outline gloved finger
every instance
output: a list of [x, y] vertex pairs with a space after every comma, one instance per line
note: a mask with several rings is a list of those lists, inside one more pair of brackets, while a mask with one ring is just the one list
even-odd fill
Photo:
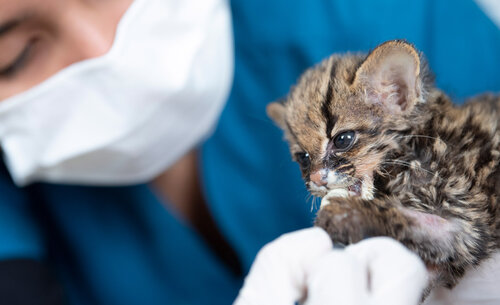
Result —
[[268, 244], [261, 249], [256, 258], [237, 298], [233, 304], [236, 305], [290, 305], [304, 297], [306, 289], [305, 276], [306, 271], [318, 258], [332, 250], [332, 243], [330, 238], [326, 232], [319, 228], [315, 227], [286, 234]]
[[346, 252], [356, 256], [370, 273], [370, 304], [377, 305], [382, 305], [419, 304], [423, 290], [427, 284], [428, 278], [425, 266], [421, 259], [398, 242], [388, 237], [377, 237], [368, 239], [346, 248]]
[[365, 305], [367, 298], [367, 271], [356, 257], [342, 250], [334, 250], [319, 259], [309, 271], [307, 275], [307, 288], [308, 286], [306, 305]]

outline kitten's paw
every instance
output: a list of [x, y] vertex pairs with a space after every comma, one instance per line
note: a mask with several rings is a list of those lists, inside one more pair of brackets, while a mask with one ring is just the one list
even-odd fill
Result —
[[349, 194], [348, 190], [344, 189], [334, 189], [332, 190], [331, 190], [322, 198], [321, 203], [321, 208], [323, 208], [329, 204], [335, 200], [330, 201], [332, 200], [329, 199], [336, 198], [345, 198], [349, 197]]
[[324, 229], [330, 236], [334, 243], [341, 243], [346, 245], [358, 242], [365, 238], [384, 235], [382, 234], [378, 234], [376, 229], [370, 226], [364, 214], [345, 203], [341, 204], [339, 198], [326, 198], [322, 200], [328, 200], [322, 207], [317, 216], [315, 223], [315, 225]]

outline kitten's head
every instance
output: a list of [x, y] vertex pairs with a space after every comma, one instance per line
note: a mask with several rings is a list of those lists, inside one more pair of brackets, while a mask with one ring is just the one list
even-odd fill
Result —
[[397, 145], [395, 138], [387, 130], [389, 125], [398, 126], [394, 122], [401, 120], [419, 104], [424, 102], [427, 73], [423, 71], [420, 56], [413, 46], [403, 41], [389, 41], [379, 46], [367, 55], [333, 55], [316, 66], [306, 71], [284, 101], [271, 103], [267, 109], [268, 114], [285, 132], [293, 158], [299, 163], [306, 185], [313, 195], [324, 196], [331, 191], [368, 198], [372, 197], [374, 172], [378, 169], [386, 152]]

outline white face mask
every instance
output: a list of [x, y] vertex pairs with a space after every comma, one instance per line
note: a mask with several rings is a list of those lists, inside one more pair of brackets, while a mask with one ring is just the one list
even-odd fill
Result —
[[7, 166], [16, 184], [21, 186], [36, 181], [85, 184], [118, 185], [147, 182], [159, 174], [196, 144], [211, 131], [226, 98], [232, 78], [233, 61], [230, 16], [227, 2], [223, 0], [202, 0], [196, 1], [174, 0], [135, 0], [118, 25], [115, 43], [106, 55], [77, 63], [61, 71], [41, 84], [21, 94], [0, 102], [0, 140]]

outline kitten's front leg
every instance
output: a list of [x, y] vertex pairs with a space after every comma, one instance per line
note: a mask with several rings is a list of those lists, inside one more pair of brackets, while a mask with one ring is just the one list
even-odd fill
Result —
[[[399, 211], [395, 208], [390, 206], [390, 202], [375, 200], [363, 200], [358, 197], [338, 196], [330, 196], [322, 200], [322, 207], [317, 216], [315, 224], [328, 232], [333, 241], [339, 243], [347, 245], [358, 242], [368, 237], [383, 236], [389, 236], [397, 239], [405, 227], [410, 227], [411, 221], [406, 217], [401, 217]], [[391, 226], [385, 224], [389, 219]], [[395, 230], [391, 230], [392, 225]]]
[[[463, 275], [466, 267], [477, 263], [478, 258], [474, 257], [476, 249], [472, 249], [465, 244], [471, 239], [467, 229], [454, 222], [435, 215], [405, 208], [393, 197], [378, 198], [371, 200], [365, 200], [358, 197], [331, 197], [324, 199], [328, 201], [319, 211], [316, 221], [316, 225], [326, 230], [334, 242], [346, 244], [355, 243], [367, 237], [380, 236], [388, 236], [396, 239], [415, 252], [425, 261], [436, 283], [450, 287], [454, 286], [459, 278]], [[476, 244], [474, 246], [484, 247]]]

